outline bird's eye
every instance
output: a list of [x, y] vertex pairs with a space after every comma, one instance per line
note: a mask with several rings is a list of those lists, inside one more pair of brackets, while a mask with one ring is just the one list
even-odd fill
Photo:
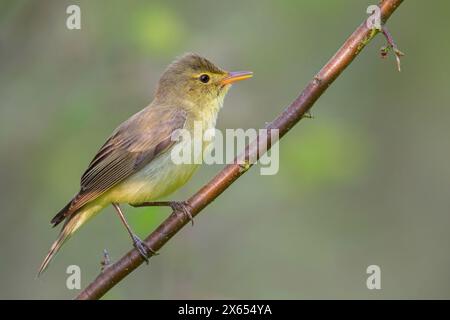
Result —
[[199, 78], [199, 80], [203, 83], [208, 83], [210, 79], [209, 75], [205, 74], [202, 74]]

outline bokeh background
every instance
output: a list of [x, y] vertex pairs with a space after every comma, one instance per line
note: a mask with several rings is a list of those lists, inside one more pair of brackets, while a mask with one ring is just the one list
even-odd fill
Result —
[[[247, 298], [268, 299], [339, 298], [450, 298], [450, 110], [449, 69], [450, 44], [448, 40], [450, 1], [440, 0], [429, 2], [414, 0], [406, 1], [387, 23], [401, 50], [406, 52], [401, 73], [397, 72], [393, 56], [383, 61], [378, 53], [385, 40], [378, 36], [313, 107], [314, 120], [304, 120], [280, 142], [280, 172], [273, 176], [261, 176], [257, 167], [245, 175], [197, 217], [195, 227], [185, 227], [147, 266], [143, 265], [107, 294], [105, 299]], [[367, 6], [376, 1], [347, 0], [343, 1], [270, 1], [264, 0], [204, 1], [43, 1], [0, 0], [0, 298], [60, 299], [73, 297], [79, 292], [66, 289], [66, 266], [74, 264], [81, 266], [83, 288], [99, 273], [103, 248], [107, 248], [114, 261], [131, 247], [130, 240], [111, 207], [92, 220], [69, 241], [42, 277], [36, 278], [37, 268], [59, 231], [50, 227], [49, 220], [78, 190], [80, 176], [103, 141], [118, 124], [150, 102], [160, 73], [173, 58], [187, 51], [200, 53], [226, 69], [253, 69], [255, 77], [232, 88], [219, 119], [218, 128], [261, 128], [287, 106], [362, 20]], [[133, 227], [144, 238], [171, 212], [164, 208], [137, 209], [124, 207]], [[192, 194], [222, 166], [204, 166], [184, 188], [171, 197], [182, 200]], [[71, 4], [81, 5], [82, 30], [67, 30], [65, 8]], [[381, 290], [366, 289], [366, 268], [373, 264], [381, 266]]]

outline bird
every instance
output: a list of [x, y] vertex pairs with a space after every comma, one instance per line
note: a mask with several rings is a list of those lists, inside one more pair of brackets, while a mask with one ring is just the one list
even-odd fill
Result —
[[[200, 124], [203, 131], [215, 128], [219, 111], [222, 107], [226, 95], [233, 83], [253, 77], [253, 73], [248, 71], [229, 72], [217, 66], [207, 59], [195, 53], [186, 53], [173, 61], [165, 70], [159, 80], [153, 100], [149, 105], [126, 120], [117, 127], [96, 154], [81, 177], [80, 190], [51, 220], [53, 227], [63, 223], [61, 230], [39, 268], [38, 276], [42, 274], [61, 247], [81, 226], [108, 206], [112, 205], [131, 238], [133, 245], [147, 262], [150, 254], [156, 254], [133, 232], [119, 204], [129, 204], [136, 207], [149, 206], [170, 206], [174, 211], [184, 213], [192, 220], [191, 209], [187, 203], [182, 201], [155, 201], [172, 193], [184, 185], [192, 176], [201, 162], [197, 161], [190, 163], [175, 163], [171, 157], [171, 151], [182, 142], [172, 137], [177, 130], [186, 130], [191, 133], [196, 123]], [[207, 147], [208, 142], [202, 142], [202, 150]]]

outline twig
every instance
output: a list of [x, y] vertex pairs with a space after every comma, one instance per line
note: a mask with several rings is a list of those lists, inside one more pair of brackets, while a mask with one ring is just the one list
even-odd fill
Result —
[[386, 58], [388, 53], [391, 49], [394, 51], [395, 59], [396, 57], [397, 66], [399, 73], [401, 70], [401, 57], [405, 55], [402, 51], [400, 51], [395, 43], [393, 38], [388, 30], [386, 26], [382, 25], [381, 31], [385, 37], [387, 41], [387, 45], [381, 48], [380, 50], [382, 58]]
[[[373, 31], [366, 26], [365, 21], [354, 32], [337, 52], [319, 72], [287, 109], [282, 112], [275, 120], [266, 126], [267, 130], [278, 129], [280, 138], [290, 130], [298, 121], [302, 119], [315, 102], [354, 59], [373, 37]], [[102, 273], [85, 289], [78, 295], [76, 299], [99, 299], [115, 285], [140, 265], [143, 261], [141, 255], [133, 249]], [[229, 164], [187, 201], [191, 208], [194, 217], [251, 167], [251, 164], [244, 167], [237, 162]], [[172, 238], [189, 220], [186, 215], [178, 215], [173, 213], [153, 232], [145, 240], [146, 244], [157, 251]], [[380, 4], [382, 22], [384, 23], [404, 0], [383, 0]], [[258, 140], [270, 141], [270, 135], [265, 134], [246, 146], [245, 152], [237, 158], [256, 159], [258, 154]]]
[[105, 248], [103, 251], [103, 258], [100, 263], [101, 267], [101, 272], [104, 272], [111, 264], [111, 260], [108, 252]]

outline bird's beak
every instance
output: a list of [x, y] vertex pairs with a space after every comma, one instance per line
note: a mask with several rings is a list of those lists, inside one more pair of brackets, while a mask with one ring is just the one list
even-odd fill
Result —
[[221, 81], [221, 84], [224, 85], [231, 84], [235, 82], [251, 78], [253, 76], [253, 72], [247, 71], [237, 71], [233, 72], [229, 72], [227, 76]]

